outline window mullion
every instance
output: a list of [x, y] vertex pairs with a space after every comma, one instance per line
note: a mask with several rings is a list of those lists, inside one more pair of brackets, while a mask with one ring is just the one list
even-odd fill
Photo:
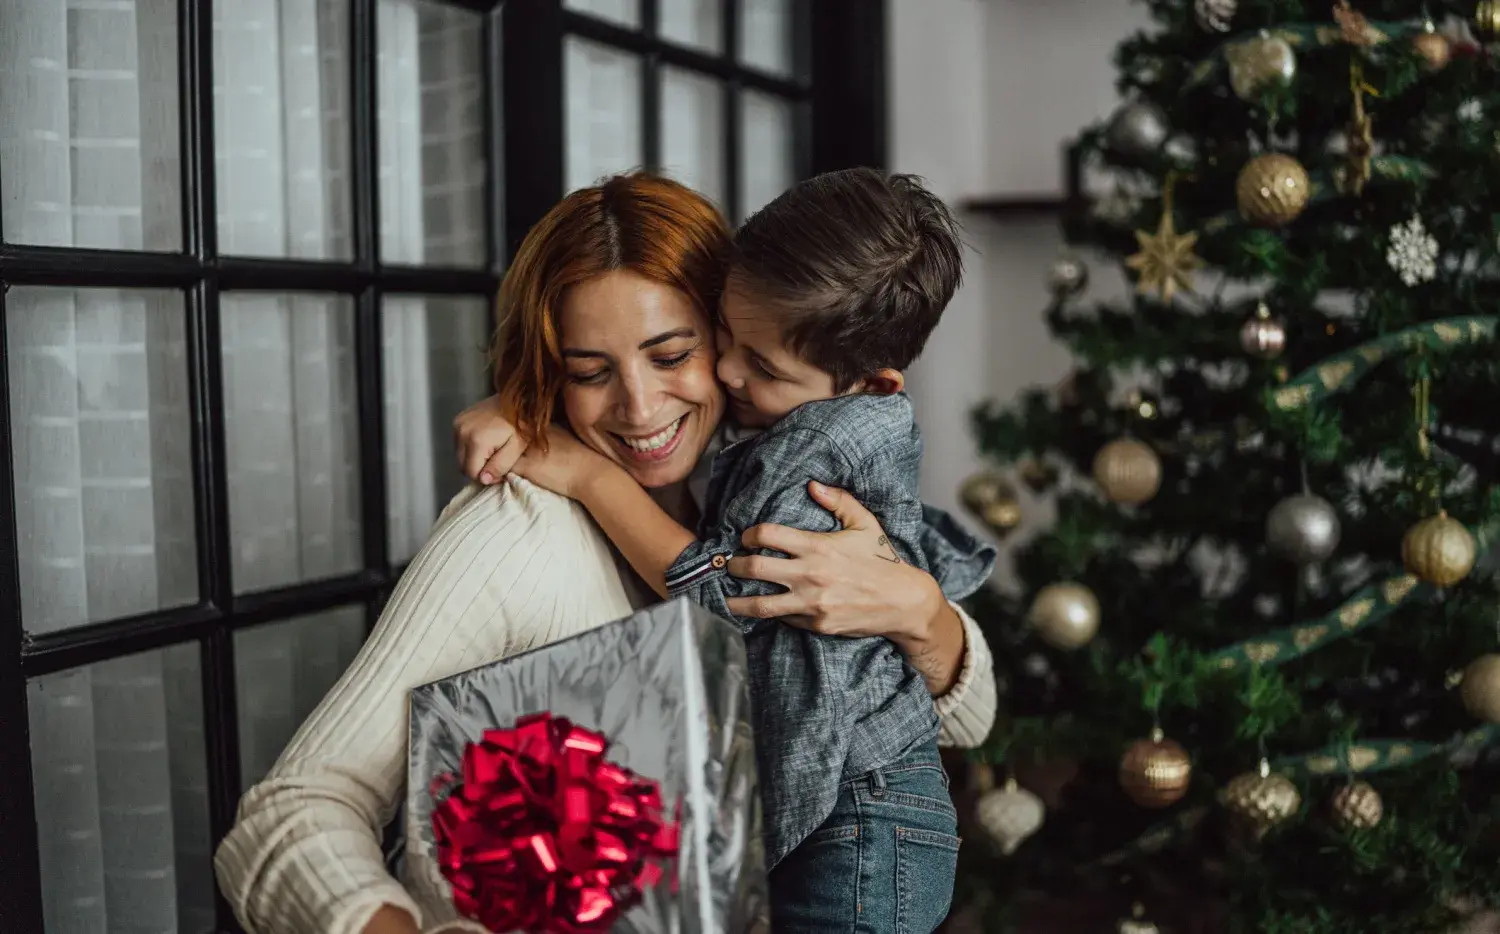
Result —
[[387, 485], [384, 443], [382, 373], [382, 290], [377, 279], [380, 268], [379, 142], [378, 113], [379, 49], [377, 0], [355, 0], [352, 9], [350, 127], [353, 157], [352, 166], [355, 260], [360, 269], [377, 273], [376, 281], [355, 293], [355, 348], [359, 446], [361, 513], [364, 568], [382, 574], [388, 567], [388, 534]]
[[22, 625], [12, 436], [10, 416], [5, 295], [0, 290], [0, 750], [0, 789], [0, 839], [6, 841], [0, 852], [0, 917], [15, 920], [17, 930], [43, 931], [43, 917], [38, 828], [36, 823], [26, 682], [22, 672], [21, 657], [25, 639]]
[[503, 225], [508, 254], [512, 256], [529, 229], [548, 212], [565, 193], [565, 180], [563, 29], [564, 16], [560, 0], [528, 0], [505, 4], [502, 10], [502, 91], [506, 126], [504, 151], [505, 211]]
[[[662, 115], [661, 110], [661, 61], [659, 53], [653, 50], [641, 55], [641, 72], [642, 164], [650, 172], [660, 172], [662, 167], [661, 144]], [[659, 0], [641, 0], [641, 32], [653, 46], [658, 41], [659, 29]]]
[[[723, 101], [725, 209], [730, 225], [737, 227], [741, 219], [741, 175], [742, 167], [741, 152], [741, 83], [737, 76], [724, 81]], [[740, 0], [724, 0], [722, 35], [724, 53], [728, 61], [738, 64], [739, 18]]]

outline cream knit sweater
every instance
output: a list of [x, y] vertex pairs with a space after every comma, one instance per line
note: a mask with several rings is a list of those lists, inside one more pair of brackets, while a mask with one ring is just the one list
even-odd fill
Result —
[[[237, 917], [251, 934], [358, 934], [378, 908], [386, 903], [410, 911], [424, 931], [483, 931], [478, 926], [455, 920], [445, 885], [421, 847], [408, 847], [401, 882], [386, 872], [380, 837], [404, 796], [407, 743], [407, 692], [413, 687], [567, 637], [629, 614], [634, 609], [607, 541], [580, 506], [516, 478], [490, 488], [470, 486], [445, 508], [430, 538], [401, 579], [376, 628], [353, 663], [295, 735], [266, 778], [243, 795], [236, 824], [216, 851], [217, 878]], [[974, 747], [984, 739], [995, 717], [995, 683], [987, 644], [972, 620], [963, 614], [967, 646], [958, 685], [935, 704], [943, 719], [941, 744]]]

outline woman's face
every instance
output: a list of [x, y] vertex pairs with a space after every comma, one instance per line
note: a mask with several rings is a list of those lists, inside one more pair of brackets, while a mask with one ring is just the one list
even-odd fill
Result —
[[559, 336], [568, 376], [563, 393], [563, 410], [574, 433], [585, 443], [622, 466], [641, 485], [653, 489], [686, 480], [702, 456], [724, 411], [724, 395], [715, 377], [716, 354], [710, 324], [683, 292], [628, 271], [616, 270], [568, 289], [559, 310]]

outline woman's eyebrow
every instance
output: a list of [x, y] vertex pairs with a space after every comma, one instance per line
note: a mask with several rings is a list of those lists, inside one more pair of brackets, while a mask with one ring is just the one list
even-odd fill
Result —
[[677, 338], [696, 336], [696, 330], [691, 327], [682, 327], [659, 334], [640, 343], [637, 349], [644, 350]]
[[[682, 327], [659, 334], [643, 341], [638, 345], [638, 349], [645, 350], [671, 340], [686, 337], [695, 337], [697, 333], [695, 328], [689, 327]], [[577, 348], [566, 348], [561, 351], [563, 357], [572, 358], [608, 358], [609, 354], [601, 350]]]

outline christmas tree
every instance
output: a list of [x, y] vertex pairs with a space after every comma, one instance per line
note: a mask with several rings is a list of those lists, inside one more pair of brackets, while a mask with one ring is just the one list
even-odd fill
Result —
[[[966, 848], [953, 923], [1009, 931], [1030, 894], [1103, 895], [1125, 920], [1051, 930], [1437, 933], [1500, 901], [1500, 759], [1500, 599], [1487, 554], [1500, 536], [1500, 360], [1495, 343], [1500, 252], [1500, 72], [1486, 44], [1500, 33], [1500, 4], [1467, 0], [1147, 0], [1155, 26], [1118, 47], [1120, 110], [1077, 140], [1075, 151], [1116, 187], [1066, 213], [1067, 240], [1097, 258], [1066, 254], [1051, 271], [1050, 326], [1078, 361], [1066, 383], [975, 412], [975, 432], [995, 471], [972, 478], [962, 493], [966, 505], [1002, 535], [1015, 527], [1022, 484], [1055, 499], [1057, 520], [1013, 554], [1020, 591], [974, 607], [989, 626], [1006, 701], [977, 772], [994, 784], [977, 800], [973, 829], [991, 845]], [[1089, 301], [1088, 265], [1122, 261], [1139, 289], [1128, 302]], [[1174, 893], [1206, 898], [1216, 909], [1198, 928], [1167, 917]]]

